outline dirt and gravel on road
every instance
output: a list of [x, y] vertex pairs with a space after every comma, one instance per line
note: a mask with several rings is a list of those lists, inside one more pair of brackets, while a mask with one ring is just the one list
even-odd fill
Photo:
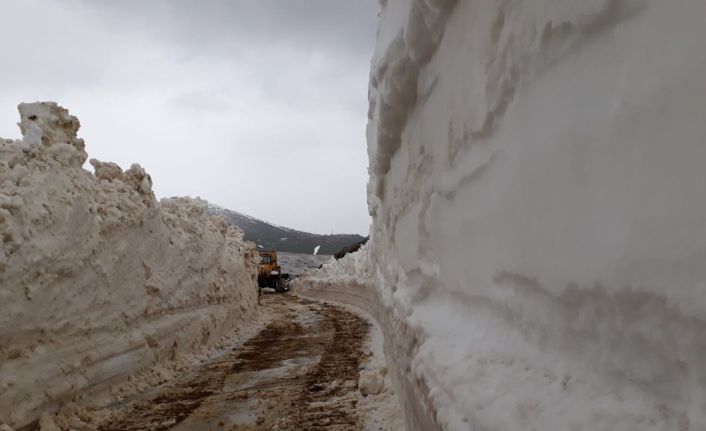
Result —
[[268, 295], [263, 298], [263, 306], [278, 310], [276, 319], [257, 335], [241, 346], [192, 371], [166, 386], [157, 388], [115, 408], [110, 420], [102, 424], [99, 429], [104, 431], [133, 430], [361, 430], [363, 423], [358, 406], [360, 395], [357, 388], [361, 365], [367, 356], [365, 350], [370, 324], [358, 315], [336, 306], [314, 302], [287, 295]]

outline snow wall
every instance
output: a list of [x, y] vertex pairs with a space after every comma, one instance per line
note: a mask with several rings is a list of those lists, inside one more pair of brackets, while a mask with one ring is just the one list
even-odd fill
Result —
[[700, 0], [529, 0], [389, 0], [381, 2], [380, 25], [371, 75], [368, 144], [370, 159], [369, 206], [373, 219], [371, 244], [355, 257], [344, 258], [299, 283], [305, 294], [351, 302], [346, 285], [366, 293], [362, 305], [393, 324], [386, 324], [390, 367], [396, 368], [397, 382], [408, 407], [415, 403], [421, 411], [407, 411], [409, 429], [427, 429], [424, 419], [448, 430], [706, 430], [706, 226], [706, 49], [706, 3]]
[[221, 218], [206, 216], [207, 202], [184, 197], [156, 201], [150, 178], [138, 164], [123, 172], [117, 165], [91, 160], [96, 175], [81, 168], [87, 158], [83, 141], [76, 137], [79, 121], [54, 103], [20, 104], [22, 140], [0, 140], [0, 366], [0, 422], [19, 427], [78, 395], [90, 394], [92, 402], [130, 375], [162, 359], [169, 359], [210, 344], [245, 320], [252, 318], [257, 302], [256, 280], [257, 254], [253, 244], [242, 241], [242, 232], [227, 226]]

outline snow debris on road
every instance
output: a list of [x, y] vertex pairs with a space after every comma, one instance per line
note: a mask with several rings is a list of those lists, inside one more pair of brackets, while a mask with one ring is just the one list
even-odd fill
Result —
[[410, 429], [487, 430], [706, 430], [705, 294], [706, 215], [706, 123], [703, 118], [706, 97], [705, 2], [691, 0], [661, 1], [565, 1], [501, 2], [388, 0], [382, 3], [377, 45], [371, 72], [368, 141], [370, 160], [369, 207], [373, 220], [369, 245], [297, 283], [297, 291], [366, 307], [381, 321], [392, 360], [387, 361], [397, 382]]
[[383, 390], [384, 386], [383, 375], [378, 372], [363, 372], [360, 377], [359, 388], [361, 394], [365, 396], [370, 395], [378, 395]]
[[[87, 156], [83, 140], [77, 137], [80, 121], [55, 103], [20, 104], [22, 140], [0, 139], [0, 308], [0, 423], [18, 428], [40, 419], [49, 428], [47, 414], [73, 400], [81, 404], [100, 405], [123, 396], [122, 390], [141, 388], [136, 373], [160, 362], [186, 363], [190, 354], [201, 355], [206, 349], [236, 340], [239, 333], [261, 324], [254, 316], [257, 302], [256, 269], [258, 262], [255, 246], [242, 240], [242, 232], [227, 226], [221, 218], [206, 216], [207, 202], [196, 199], [176, 198], [157, 201], [152, 191], [152, 179], [138, 163], [124, 171], [116, 164], [91, 160], [95, 174], [83, 169]], [[148, 383], [173, 377], [169, 365], [157, 366], [145, 378]]]

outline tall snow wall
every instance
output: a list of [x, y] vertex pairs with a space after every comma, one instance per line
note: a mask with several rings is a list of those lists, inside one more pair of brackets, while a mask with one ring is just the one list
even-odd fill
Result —
[[200, 349], [217, 340], [246, 319], [252, 319], [257, 301], [256, 273], [257, 255], [253, 245], [243, 241], [241, 232], [227, 226], [222, 219], [206, 215], [207, 202], [183, 197], [156, 201], [150, 178], [138, 164], [125, 171], [114, 164], [91, 160], [95, 174], [81, 168], [87, 158], [83, 141], [76, 137], [80, 122], [54, 103], [20, 104], [22, 140], [0, 140], [0, 386], [0, 423], [20, 427], [77, 396], [101, 397], [115, 384], [158, 361]]
[[386, 329], [390, 362], [407, 407], [410, 429], [489, 430], [706, 430], [706, 304], [706, 100], [706, 3], [699, 0], [530, 0], [389, 0], [381, 2], [380, 25], [371, 75], [368, 144], [370, 159], [369, 207], [373, 220], [371, 244], [358, 256], [339, 261], [300, 284], [306, 294], [356, 303], [389, 321]]

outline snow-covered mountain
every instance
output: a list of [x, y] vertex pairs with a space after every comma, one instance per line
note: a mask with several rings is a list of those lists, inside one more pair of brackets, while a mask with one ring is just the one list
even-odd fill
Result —
[[228, 223], [243, 229], [245, 240], [256, 242], [259, 249], [273, 249], [287, 252], [313, 254], [316, 247], [320, 246], [317, 254], [324, 255], [331, 255], [346, 247], [361, 241], [365, 238], [356, 234], [344, 234], [322, 235], [300, 231], [272, 224], [250, 216], [215, 205], [209, 204], [209, 213], [223, 216]]

